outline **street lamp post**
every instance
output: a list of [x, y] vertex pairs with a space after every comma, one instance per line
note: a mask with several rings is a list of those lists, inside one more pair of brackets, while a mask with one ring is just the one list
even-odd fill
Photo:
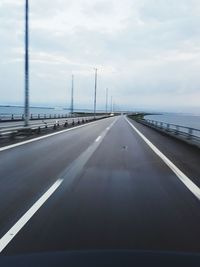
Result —
[[72, 75], [72, 81], [71, 96], [71, 117], [73, 115], [74, 111], [74, 75]]
[[29, 125], [29, 0], [26, 0], [25, 5], [25, 98], [24, 115], [25, 113], [24, 120], [24, 125], [27, 126]]
[[106, 115], [108, 112], [108, 87], [106, 90]]
[[97, 93], [97, 73], [98, 69], [96, 67], [95, 69], [95, 86], [94, 101], [94, 119], [96, 119], [96, 107]]

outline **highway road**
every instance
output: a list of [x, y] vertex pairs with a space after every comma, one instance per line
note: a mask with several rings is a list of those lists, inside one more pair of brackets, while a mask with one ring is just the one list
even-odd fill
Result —
[[200, 155], [199, 150], [131, 121], [132, 127], [124, 116], [101, 120], [39, 140], [6, 149], [0, 150], [0, 250], [3, 255], [10, 255], [52, 251], [98, 249], [128, 249], [166, 251], [200, 252], [200, 197], [199, 193], [200, 179]]

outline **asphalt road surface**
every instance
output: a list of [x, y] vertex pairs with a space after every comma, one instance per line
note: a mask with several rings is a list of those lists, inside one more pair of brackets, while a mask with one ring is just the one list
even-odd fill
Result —
[[[199, 150], [160, 134], [153, 130], [133, 122], [136, 128], [143, 134], [174, 163], [176, 167], [186, 175], [187, 179], [182, 181], [178, 173], [167, 165], [164, 161], [143, 139], [128, 123], [122, 115], [116, 118], [109, 118], [40, 140], [15, 147], [0, 152], [0, 249], [2, 254], [10, 255], [52, 251], [98, 249], [128, 249], [166, 251], [200, 252], [200, 201], [193, 191], [195, 185], [199, 186], [200, 172], [200, 157]], [[192, 182], [191, 191], [187, 186], [188, 180]]]

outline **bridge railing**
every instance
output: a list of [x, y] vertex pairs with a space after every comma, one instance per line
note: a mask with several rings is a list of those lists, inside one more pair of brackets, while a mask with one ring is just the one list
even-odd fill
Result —
[[[92, 116], [90, 115], [84, 114], [80, 114], [76, 113], [72, 114], [68, 113], [69, 114], [48, 114], [42, 113], [38, 114], [30, 114], [29, 120], [38, 120], [55, 119], [76, 118], [81, 117]], [[0, 114], [0, 123], [3, 122], [9, 122], [20, 121], [24, 121], [24, 114]], [[107, 115], [102, 113], [103, 114], [99, 115], [97, 113], [96, 117], [103, 116]]]
[[195, 143], [200, 144], [200, 130], [195, 128], [178, 125], [164, 122], [160, 121], [153, 120], [147, 119], [139, 119], [139, 121], [156, 129], [163, 131], [176, 137], [182, 139], [186, 140], [186, 141]]
[[[65, 118], [69, 117], [69, 114], [30, 114], [30, 120], [34, 120], [47, 119], [56, 119]], [[0, 122], [15, 121], [19, 121], [24, 120], [24, 114], [0, 114]]]
[[12, 139], [18, 136], [25, 135], [23, 136], [31, 135], [36, 133], [38, 134], [47, 130], [58, 130], [64, 128], [71, 127], [82, 124], [97, 120], [101, 120], [102, 119], [110, 117], [108, 116], [96, 116], [95, 120], [93, 116], [87, 117], [89, 116], [85, 117], [74, 117], [65, 119], [47, 120], [43, 120], [42, 123], [34, 123], [27, 127], [21, 126], [10, 126], [2, 128], [0, 128], [0, 139], [12, 138]]

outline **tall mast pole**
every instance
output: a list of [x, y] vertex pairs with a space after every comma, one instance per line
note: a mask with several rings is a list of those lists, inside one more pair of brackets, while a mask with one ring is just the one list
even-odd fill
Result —
[[29, 125], [29, 0], [24, 0], [26, 1], [25, 4], [25, 97], [24, 114], [25, 114], [24, 119], [24, 125], [27, 126]]
[[94, 100], [94, 119], [96, 119], [96, 109], [97, 95], [97, 73], [98, 69], [96, 67], [95, 69], [95, 85]]
[[111, 96], [111, 113], [113, 113], [113, 96]]
[[74, 112], [74, 75], [72, 75], [72, 81], [71, 96], [71, 116]]
[[108, 88], [106, 88], [106, 115], [108, 112]]

